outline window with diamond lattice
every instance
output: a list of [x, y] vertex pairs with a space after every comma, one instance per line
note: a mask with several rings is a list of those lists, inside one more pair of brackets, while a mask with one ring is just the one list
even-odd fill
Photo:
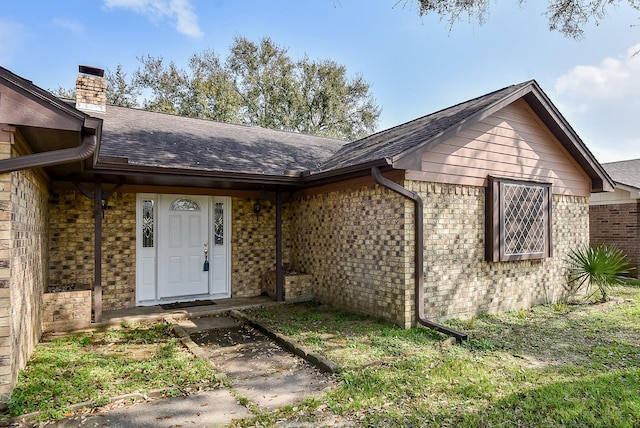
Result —
[[493, 177], [489, 177], [489, 185], [487, 192], [486, 259], [490, 261], [502, 261], [545, 258], [551, 256], [551, 185], [547, 183], [538, 183], [512, 180]]

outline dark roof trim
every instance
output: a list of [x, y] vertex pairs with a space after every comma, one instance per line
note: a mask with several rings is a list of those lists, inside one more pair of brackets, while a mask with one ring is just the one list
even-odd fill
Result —
[[300, 183], [300, 174], [290, 175], [275, 175], [253, 174], [234, 172], [193, 170], [178, 168], [152, 167], [136, 165], [127, 163], [126, 159], [110, 158], [105, 163], [105, 159], [101, 157], [99, 161], [94, 165], [94, 173], [99, 174], [132, 175], [143, 174], [176, 177], [176, 181], [192, 178], [198, 178], [217, 181], [227, 181], [239, 183], [250, 183], [270, 185], [275, 184], [282, 184], [295, 185]]
[[307, 185], [316, 186], [334, 183], [345, 179], [358, 177], [366, 175], [370, 175], [370, 170], [375, 167], [379, 168], [390, 167], [391, 163], [389, 159], [379, 159], [369, 162], [321, 172], [303, 176], [303, 183]]
[[399, 169], [420, 169], [420, 162], [421, 158], [418, 154], [427, 151], [473, 124], [479, 122], [508, 105], [520, 99], [524, 99], [543, 122], [592, 180], [592, 192], [614, 191], [614, 183], [606, 172], [566, 120], [553, 104], [535, 80], [531, 80], [521, 87], [515, 89], [499, 100], [472, 115], [465, 118], [449, 128], [419, 145], [392, 158], [392, 165]]
[[159, 175], [167, 177], [175, 177], [176, 184], [184, 180], [195, 179], [204, 180], [208, 182], [215, 181], [220, 181], [249, 184], [272, 185], [283, 185], [297, 187], [324, 185], [363, 175], [369, 175], [371, 167], [389, 167], [389, 163], [386, 159], [313, 174], [306, 171], [294, 171], [289, 175], [276, 175], [254, 174], [219, 171], [214, 172], [210, 171], [193, 170], [174, 168], [147, 167], [128, 163], [126, 158], [110, 158], [100, 157], [94, 166], [94, 173], [99, 174], [130, 176], [141, 174], [151, 175]]

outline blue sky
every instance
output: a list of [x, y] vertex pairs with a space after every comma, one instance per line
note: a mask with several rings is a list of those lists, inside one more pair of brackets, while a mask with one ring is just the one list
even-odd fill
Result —
[[24, 0], [4, 2], [0, 17], [0, 65], [46, 89], [74, 87], [78, 64], [89, 65], [112, 70], [120, 63], [129, 75], [139, 66], [138, 57], [150, 55], [174, 61], [179, 67], [187, 68], [189, 56], [211, 48], [224, 59], [235, 36], [244, 36], [256, 42], [266, 36], [287, 49], [292, 58], [332, 59], [346, 66], [349, 75], [361, 74], [372, 86], [372, 92], [382, 109], [379, 129], [384, 129], [500, 88], [535, 78], [600, 162], [640, 158], [640, 56], [632, 54], [640, 50], [640, 13], [627, 6], [609, 9], [607, 18], [598, 25], [588, 25], [583, 40], [576, 41], [550, 31], [544, 14], [546, 1], [530, 0], [520, 7], [517, 0], [494, 1], [485, 25], [464, 19], [451, 27], [436, 16], [418, 17], [415, 3], [395, 0], [184, 0]]

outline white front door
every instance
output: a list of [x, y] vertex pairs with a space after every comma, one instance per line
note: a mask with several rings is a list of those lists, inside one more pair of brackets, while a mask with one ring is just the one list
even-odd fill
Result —
[[186, 195], [147, 195], [138, 195], [138, 227], [136, 300], [138, 305], [150, 305], [160, 303], [195, 300], [206, 298], [223, 298], [230, 297], [230, 248], [229, 240], [230, 220], [230, 198]]
[[159, 203], [158, 291], [159, 299], [194, 296], [208, 294], [209, 286], [208, 280], [209, 272], [204, 270], [205, 250], [208, 254], [209, 232], [209, 206], [207, 197], [188, 196], [160, 195]]

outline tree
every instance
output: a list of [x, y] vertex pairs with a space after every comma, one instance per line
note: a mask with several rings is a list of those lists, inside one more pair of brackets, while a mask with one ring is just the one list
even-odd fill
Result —
[[192, 73], [190, 85], [183, 110], [185, 115], [230, 123], [242, 123], [242, 118], [240, 107], [242, 103], [240, 95], [233, 84], [232, 76], [223, 66], [213, 51], [207, 50], [200, 54], [192, 56], [189, 63]]
[[287, 50], [274, 44], [269, 38], [263, 38], [258, 46], [244, 37], [236, 37], [234, 44], [227, 59], [226, 66], [231, 76], [234, 86], [242, 101], [246, 123], [273, 129], [294, 130], [298, 122], [295, 117], [296, 105], [299, 101], [297, 97], [297, 81], [294, 62], [287, 54]]
[[165, 67], [162, 57], [156, 58], [149, 56], [145, 57], [137, 57], [142, 64], [143, 68], [139, 68], [134, 74], [131, 88], [141, 92], [147, 89], [151, 94], [151, 98], [143, 101], [142, 107], [147, 110], [184, 115], [190, 110], [184, 106], [188, 98], [189, 76], [183, 71], [177, 68], [173, 60]]
[[58, 87], [54, 89], [48, 89], [48, 92], [57, 97], [65, 99], [70, 99], [75, 100], [76, 93], [75, 89], [63, 88], [62, 86], [58, 85]]
[[[597, 24], [605, 18], [609, 8], [623, 4], [627, 4], [635, 9], [640, 10], [640, 0], [548, 0], [548, 4], [546, 14], [549, 20], [549, 28], [553, 31], [559, 31], [565, 36], [577, 39], [581, 38], [584, 33], [583, 26], [592, 21]], [[451, 26], [464, 15], [468, 15], [470, 19], [476, 18], [479, 23], [484, 23], [490, 7], [491, 0], [416, 0], [418, 4], [420, 17], [429, 13], [435, 13], [441, 17], [446, 18]], [[527, 0], [517, 0], [521, 6]]]
[[122, 71], [122, 67], [119, 63], [116, 68], [115, 72], [110, 72], [108, 69], [106, 74], [107, 88], [106, 100], [108, 104], [126, 107], [135, 107], [137, 104], [137, 99], [140, 94], [138, 90], [126, 81], [126, 74]]
[[370, 92], [370, 85], [360, 76], [349, 78], [345, 67], [331, 60], [313, 61], [306, 57], [294, 62], [285, 49], [266, 37], [256, 44], [243, 37], [236, 37], [224, 62], [215, 52], [209, 49], [190, 58], [188, 71], [179, 69], [172, 60], [167, 65], [163, 59], [149, 56], [138, 58], [142, 65], [134, 74], [131, 84], [127, 86], [120, 66], [108, 79], [118, 84], [118, 100], [132, 100], [142, 93], [150, 95], [142, 101], [142, 107], [150, 110], [221, 121], [351, 140], [359, 138], [374, 131], [381, 111]]
[[373, 99], [368, 96], [369, 86], [360, 75], [352, 79], [347, 79], [345, 67], [330, 60], [314, 62], [305, 57], [297, 64], [301, 71], [300, 82], [297, 88], [300, 92], [296, 99], [299, 99], [297, 117], [300, 118], [297, 131], [305, 133], [315, 133], [335, 137], [343, 135], [353, 139], [366, 134], [371, 131], [379, 115], [379, 111]]

